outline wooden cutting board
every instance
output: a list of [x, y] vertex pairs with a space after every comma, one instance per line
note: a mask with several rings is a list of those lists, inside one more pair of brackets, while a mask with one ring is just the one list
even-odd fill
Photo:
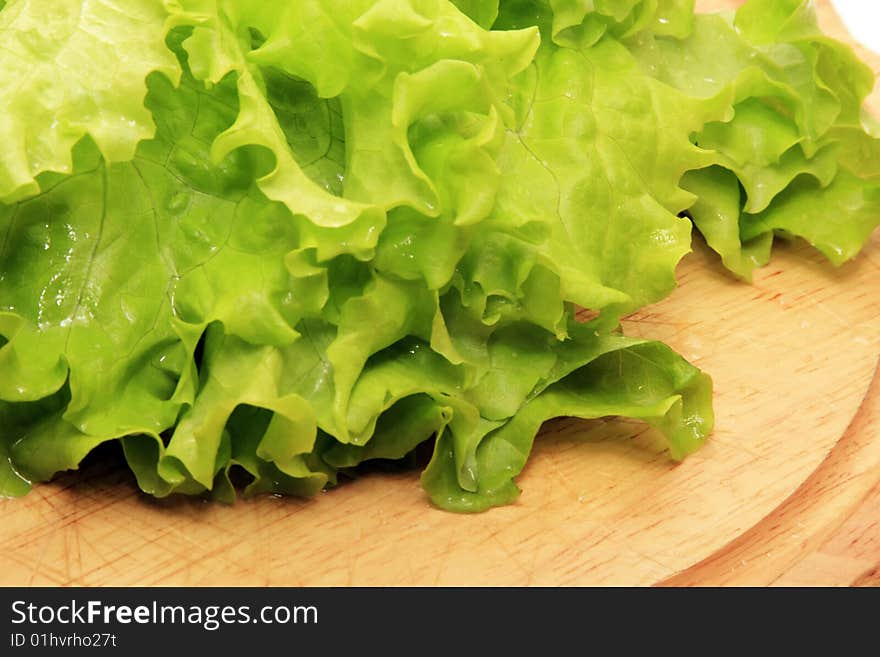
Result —
[[[98, 459], [19, 500], [0, 501], [0, 585], [452, 585], [840, 584], [877, 582], [880, 559], [880, 382], [876, 374], [880, 344], [880, 232], [857, 260], [835, 270], [804, 244], [779, 245], [771, 265], [758, 273], [752, 286], [733, 281], [700, 243], [679, 267], [680, 288], [667, 300], [627, 320], [628, 333], [664, 340], [715, 378], [716, 429], [707, 447], [678, 466], [667, 459], [660, 436], [635, 422], [558, 420], [547, 425], [519, 482], [524, 492], [517, 504], [472, 517], [432, 509], [419, 486], [417, 473], [375, 473], [306, 501], [270, 497], [224, 506], [191, 499], [151, 500], [138, 493], [130, 476], [111, 461]], [[823, 24], [830, 33], [844, 34], [826, 4], [819, 3]], [[880, 71], [880, 57], [870, 60]]]

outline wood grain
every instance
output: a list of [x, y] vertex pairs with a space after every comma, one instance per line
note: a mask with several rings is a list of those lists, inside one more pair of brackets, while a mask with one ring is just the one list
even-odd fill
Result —
[[[880, 582], [880, 385], [876, 372], [880, 345], [880, 232], [858, 259], [836, 270], [803, 243], [781, 244], [770, 266], [759, 272], [752, 287], [724, 276], [714, 256], [698, 243], [679, 268], [680, 288], [668, 299], [628, 319], [628, 333], [664, 340], [714, 376], [717, 428], [707, 448], [678, 466], [668, 460], [660, 436], [640, 424], [619, 420], [550, 422], [519, 482], [524, 492], [517, 504], [476, 516], [460, 516], [432, 509], [419, 487], [417, 473], [374, 473], [307, 501], [264, 497], [227, 507], [189, 499], [151, 500], [138, 493], [129, 474], [115, 466], [113, 458], [98, 459], [19, 500], [0, 502], [0, 585], [440, 585], [699, 584], [870, 584]], [[831, 33], [843, 34], [825, 3], [818, 3], [823, 24]]]
[[[798, 489], [767, 517], [710, 557], [659, 584], [669, 586], [692, 585], [753, 585], [757, 584], [831, 586], [837, 585], [880, 586], [880, 421], [880, 369], [878, 369], [862, 404], [844, 435], [824, 461]], [[829, 3], [818, 3], [818, 12], [824, 31], [853, 43]], [[880, 76], [880, 57], [855, 42], [854, 49]], [[868, 104], [876, 113], [880, 106], [880, 86], [876, 86]]]

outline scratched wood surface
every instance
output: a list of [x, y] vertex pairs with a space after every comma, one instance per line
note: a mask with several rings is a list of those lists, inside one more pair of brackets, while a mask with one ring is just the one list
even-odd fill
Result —
[[[804, 244], [779, 245], [773, 261], [749, 287], [724, 276], [714, 258], [699, 243], [679, 268], [680, 287], [668, 300], [642, 311], [627, 322], [627, 332], [664, 340], [714, 376], [717, 428], [706, 448], [678, 466], [669, 461], [658, 436], [638, 423], [616, 420], [589, 422], [560, 419], [547, 425], [519, 482], [524, 491], [518, 503], [477, 516], [458, 516], [431, 508], [419, 487], [417, 473], [374, 473], [307, 501], [275, 498], [249, 499], [230, 508], [189, 499], [152, 500], [138, 494], [131, 478], [111, 456], [92, 460], [78, 473], [66, 474], [23, 499], [0, 502], [0, 585], [444, 585], [545, 584], [880, 584], [880, 380], [875, 374], [880, 353], [880, 232], [872, 242], [857, 260], [835, 270]], [[843, 30], [825, 3], [818, 3], [825, 29], [840, 36]]]

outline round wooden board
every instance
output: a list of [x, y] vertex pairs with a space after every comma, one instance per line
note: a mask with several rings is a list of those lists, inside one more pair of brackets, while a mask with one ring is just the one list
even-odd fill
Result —
[[[880, 561], [877, 521], [880, 504], [880, 383], [875, 374], [880, 353], [880, 232], [858, 259], [836, 270], [803, 243], [778, 245], [774, 259], [749, 287], [723, 274], [716, 259], [701, 244], [680, 264], [680, 288], [668, 299], [627, 320], [628, 333], [664, 340], [715, 378], [716, 429], [707, 446], [679, 466], [669, 461], [659, 435], [633, 422], [559, 420], [546, 425], [519, 483], [524, 492], [516, 504], [472, 517], [432, 509], [419, 487], [417, 473], [375, 473], [307, 501], [275, 498], [250, 499], [229, 507], [188, 499], [157, 501], [140, 496], [128, 474], [99, 459], [19, 500], [0, 501], [0, 585], [448, 585], [843, 584], [874, 581], [872, 566]], [[826, 5], [818, 4], [829, 32], [843, 34]]]

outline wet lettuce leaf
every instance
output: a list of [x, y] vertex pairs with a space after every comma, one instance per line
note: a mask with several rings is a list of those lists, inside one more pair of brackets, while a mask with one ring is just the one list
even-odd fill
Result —
[[874, 86], [874, 73], [845, 45], [824, 35], [818, 28], [813, 4], [794, 0], [749, 0], [734, 14], [696, 16], [692, 32], [683, 39], [643, 32], [630, 46], [645, 71], [694, 98], [727, 98], [733, 113], [708, 124], [693, 136], [694, 143], [714, 153], [714, 162], [704, 170], [689, 172], [682, 185], [701, 199], [688, 210], [696, 226], [734, 274], [749, 280], [755, 268], [768, 262], [773, 234], [805, 238], [837, 266], [855, 256], [880, 220], [876, 172], [880, 139], [862, 105]]
[[[712, 428], [711, 380], [663, 344], [622, 336], [619, 319], [672, 291], [676, 264], [690, 248], [691, 219], [730, 270], [744, 277], [768, 258], [774, 233], [803, 235], [837, 263], [855, 255], [878, 221], [879, 147], [862, 124], [860, 105], [870, 87], [864, 69], [846, 48], [813, 30], [809, 6], [786, 2], [766, 23], [755, 18], [765, 4], [754, 0], [733, 17], [696, 17], [688, 0], [636, 0], [583, 3], [564, 0], [304, 0], [294, 3], [225, 0], [101, 3], [12, 0], [2, 10], [0, 149], [0, 495], [13, 497], [79, 463], [96, 445], [117, 440], [141, 489], [156, 496], [195, 494], [232, 502], [242, 476], [246, 493], [315, 494], [367, 460], [405, 458], [427, 441], [436, 441], [421, 483], [435, 505], [474, 512], [516, 499], [515, 483], [543, 421], [562, 415], [590, 418], [619, 415], [645, 420], [666, 436], [671, 458], [681, 459], [703, 445]], [[589, 323], [574, 320], [578, 306], [595, 311]], [[711, 44], [720, 44], [718, 57], [699, 56]]]
[[124, 7], [108, 3], [86, 3], [78, 1], [31, 0], [9, 3], [0, 14], [0, 31], [3, 35], [3, 47], [0, 51], [0, 142], [0, 202], [7, 203], [32, 195], [40, 189], [34, 177], [45, 172], [73, 173], [71, 152], [76, 142], [88, 134], [108, 163], [131, 160], [138, 142], [153, 135], [153, 117], [144, 104], [147, 75], [157, 70], [174, 81], [180, 73], [177, 60], [164, 43], [167, 17], [160, 3], [149, 0], [126, 2]]

